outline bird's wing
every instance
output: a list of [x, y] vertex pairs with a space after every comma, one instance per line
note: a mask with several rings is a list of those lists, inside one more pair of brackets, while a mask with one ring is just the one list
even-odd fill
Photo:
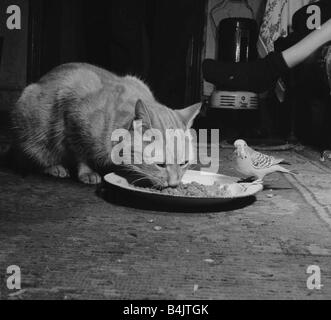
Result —
[[264, 169], [269, 168], [276, 164], [275, 159], [274, 157], [263, 154], [255, 151], [255, 152], [251, 154], [251, 156], [252, 166], [256, 169]]
[[251, 158], [251, 159], [255, 159], [262, 158], [266, 157], [270, 159], [272, 163], [272, 165], [275, 165], [283, 163], [286, 164], [290, 164], [286, 162], [285, 163], [284, 159], [280, 158], [274, 158], [276, 157], [266, 155], [259, 152], [255, 150], [248, 146], [247, 145], [246, 149]]

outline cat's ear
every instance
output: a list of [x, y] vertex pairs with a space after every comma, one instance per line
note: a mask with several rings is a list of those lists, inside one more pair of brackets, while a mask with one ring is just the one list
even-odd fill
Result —
[[198, 115], [200, 112], [202, 105], [202, 103], [197, 103], [199, 104], [196, 104], [181, 110], [177, 110], [175, 111], [176, 113], [187, 128], [187, 129], [191, 128], [195, 119]]
[[152, 125], [152, 124], [149, 111], [147, 106], [145, 105], [143, 101], [139, 99], [136, 104], [135, 109], [135, 120], [141, 120], [143, 124], [144, 124], [149, 127], [153, 126]]

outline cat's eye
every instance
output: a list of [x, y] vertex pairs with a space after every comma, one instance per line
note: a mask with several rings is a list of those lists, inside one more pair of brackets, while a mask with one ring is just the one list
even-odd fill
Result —
[[166, 163], [157, 163], [156, 165], [161, 168], [164, 169], [168, 166], [167, 165]]
[[[156, 165], [160, 168], [165, 169], [167, 166], [167, 164], [165, 163], [156, 163]], [[188, 161], [183, 162], [185, 163], [180, 164], [181, 167], [185, 167], [189, 165], [190, 162]]]
[[184, 167], [188, 166], [190, 162], [188, 161], [186, 161], [182, 164], [180, 165], [183, 167]]

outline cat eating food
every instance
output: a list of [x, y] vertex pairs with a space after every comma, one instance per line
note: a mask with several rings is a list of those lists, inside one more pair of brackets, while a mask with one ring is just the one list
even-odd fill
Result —
[[[132, 76], [120, 77], [103, 69], [88, 64], [78, 63], [71, 63], [59, 66], [48, 73], [37, 82], [28, 86], [23, 92], [12, 112], [14, 139], [13, 149], [21, 156], [15, 158], [17, 162], [23, 161], [22, 155], [28, 160], [39, 166], [46, 174], [64, 179], [72, 174], [69, 168], [73, 162], [79, 181], [88, 184], [97, 184], [101, 182], [100, 172], [106, 167], [110, 167], [115, 163], [111, 153], [118, 143], [111, 140], [112, 134], [116, 129], [125, 129], [132, 134], [135, 121], [140, 121], [142, 133], [152, 129], [157, 129], [165, 135], [165, 131], [170, 128], [174, 129], [189, 130], [200, 111], [201, 103], [181, 110], [173, 110], [157, 102], [148, 86], [137, 78]], [[163, 188], [177, 186], [193, 159], [191, 152], [183, 150], [182, 159], [178, 162], [174, 154], [175, 162], [171, 164], [157, 162], [124, 164], [131, 173], [142, 179], [148, 179], [155, 186]], [[137, 155], [137, 151], [133, 144], [130, 156], [133, 160]], [[173, 152], [166, 148], [165, 153]]]

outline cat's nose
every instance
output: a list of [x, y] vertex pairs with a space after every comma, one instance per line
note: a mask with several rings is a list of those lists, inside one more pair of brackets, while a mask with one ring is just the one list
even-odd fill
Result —
[[175, 181], [177, 182], [173, 182], [169, 183], [171, 182], [168, 183], [169, 187], [174, 188], [178, 186], [179, 182]]
[[178, 186], [180, 182], [177, 177], [169, 177], [168, 184], [169, 187], [176, 187]]
[[168, 175], [167, 182], [169, 187], [176, 187], [178, 186], [180, 182], [180, 178], [175, 166], [169, 166], [167, 167]]

